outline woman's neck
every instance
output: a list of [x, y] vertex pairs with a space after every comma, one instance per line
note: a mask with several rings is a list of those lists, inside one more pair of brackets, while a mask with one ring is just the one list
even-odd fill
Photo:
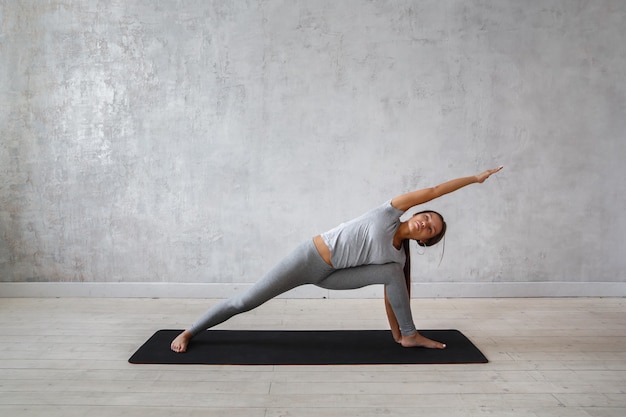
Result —
[[402, 247], [403, 241], [409, 238], [408, 233], [408, 224], [405, 222], [401, 222], [394, 235], [393, 242], [393, 246], [398, 250], [402, 249]]

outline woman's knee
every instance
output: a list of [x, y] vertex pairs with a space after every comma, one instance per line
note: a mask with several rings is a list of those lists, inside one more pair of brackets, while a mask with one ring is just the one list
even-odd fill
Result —
[[254, 308], [254, 304], [250, 298], [243, 295], [237, 295], [232, 297], [225, 302], [225, 309], [228, 313], [233, 315], [248, 311]]

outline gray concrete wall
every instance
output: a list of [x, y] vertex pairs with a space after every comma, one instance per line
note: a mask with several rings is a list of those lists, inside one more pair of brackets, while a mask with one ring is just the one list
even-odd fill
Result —
[[201, 1], [71, 1], [0, 0], [0, 280], [6, 282], [102, 282], [245, 283], [254, 281], [296, 244], [400, 193], [503, 164], [507, 168], [485, 184], [473, 186], [428, 205], [445, 213], [450, 228], [441, 265], [441, 245], [414, 261], [414, 279], [423, 282], [626, 282], [625, 206], [626, 101], [626, 1], [503, 1]]

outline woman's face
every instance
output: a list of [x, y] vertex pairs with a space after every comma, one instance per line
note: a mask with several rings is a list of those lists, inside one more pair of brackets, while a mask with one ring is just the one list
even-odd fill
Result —
[[422, 242], [426, 242], [440, 233], [443, 227], [443, 223], [439, 215], [431, 212], [426, 212], [415, 215], [407, 221], [410, 233], [410, 238]]

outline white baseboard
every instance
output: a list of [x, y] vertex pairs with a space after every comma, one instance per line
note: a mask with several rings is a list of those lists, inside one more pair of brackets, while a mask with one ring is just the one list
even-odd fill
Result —
[[[205, 284], [177, 283], [76, 283], [72, 282], [50, 283], [6, 283], [0, 283], [0, 297], [44, 298], [55, 297], [146, 298], [210, 298], [217, 299], [226, 298], [252, 285], [242, 284], [209, 283]], [[464, 283], [441, 282], [437, 283], [412, 283], [412, 298], [497, 298], [520, 297], [626, 297], [626, 283], [620, 282], [509, 282], [487, 283]], [[310, 285], [306, 285], [285, 293], [281, 298], [328, 298], [339, 299], [362, 298], [381, 298], [383, 293], [382, 286], [372, 286], [350, 291], [329, 291]]]

